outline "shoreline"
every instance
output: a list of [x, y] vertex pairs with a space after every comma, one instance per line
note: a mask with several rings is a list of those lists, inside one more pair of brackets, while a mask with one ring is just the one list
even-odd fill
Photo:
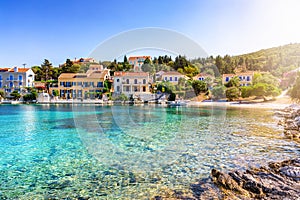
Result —
[[[179, 107], [215, 107], [234, 108], [238, 108], [259, 109], [273, 109], [277, 110], [280, 109], [284, 109], [294, 103], [292, 102], [279, 102], [275, 101], [267, 102], [241, 102], [243, 103], [237, 102], [202, 102], [190, 101], [184, 106], [176, 106]], [[107, 102], [101, 101], [61, 101], [39, 102], [35, 102], [37, 103], [29, 102], [7, 101], [5, 102], [0, 102], [0, 105], [55, 105], [73, 105], [71, 104], [80, 105], [111, 105], [109, 106], [118, 105], [140, 105], [138, 106], [145, 105], [152, 105], [167, 106], [167, 104], [161, 103], [162, 104], [152, 103], [136, 103], [132, 104], [129, 102], [123, 102], [105, 101]]]

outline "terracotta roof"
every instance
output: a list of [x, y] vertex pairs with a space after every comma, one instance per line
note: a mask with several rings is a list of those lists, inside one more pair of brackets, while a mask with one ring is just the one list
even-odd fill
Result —
[[64, 78], [73, 78], [78, 74], [72, 73], [63, 73], [58, 77], [59, 79]]
[[[14, 72], [14, 67], [12, 68], [0, 68], [0, 72]], [[29, 68], [18, 68], [18, 72], [19, 72], [23, 73], [28, 71], [29, 70], [31, 69]]]
[[131, 56], [127, 59], [129, 60], [133, 60], [141, 58], [146, 58], [144, 59], [148, 58], [151, 59], [151, 56]]
[[230, 76], [241, 76], [250, 75], [254, 75], [254, 71], [250, 71], [248, 72], [244, 72], [233, 74], [223, 74], [223, 77]]
[[162, 76], [167, 75], [180, 75], [184, 76], [184, 75], [176, 71], [168, 71], [170, 72], [166, 72], [162, 74]]
[[145, 72], [125, 72], [121, 71], [119, 72], [114, 72], [114, 76], [149, 76], [149, 73]]

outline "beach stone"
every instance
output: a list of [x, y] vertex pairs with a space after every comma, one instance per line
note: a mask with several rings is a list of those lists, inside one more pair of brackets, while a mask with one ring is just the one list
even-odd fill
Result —
[[239, 198], [243, 199], [247, 198], [272, 199], [299, 199], [300, 183], [300, 159], [295, 159], [293, 160], [288, 160], [280, 162], [272, 162], [267, 166], [259, 168], [249, 169], [245, 171], [241, 171], [237, 170], [227, 174], [214, 169], [211, 172], [211, 176], [214, 183], [226, 194], [231, 194], [230, 198]]

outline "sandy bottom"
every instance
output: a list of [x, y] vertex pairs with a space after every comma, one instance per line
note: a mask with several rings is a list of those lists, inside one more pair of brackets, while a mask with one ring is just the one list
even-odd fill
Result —
[[195, 106], [199, 107], [204, 106], [209, 106], [224, 107], [251, 108], [256, 109], [256, 108], [275, 109], [282, 109], [294, 103], [289, 96], [281, 96], [275, 100], [269, 101], [264, 102], [263, 100], [256, 100], [245, 102], [242, 101], [241, 103], [239, 102], [200, 102], [192, 101], [188, 103], [188, 106]]

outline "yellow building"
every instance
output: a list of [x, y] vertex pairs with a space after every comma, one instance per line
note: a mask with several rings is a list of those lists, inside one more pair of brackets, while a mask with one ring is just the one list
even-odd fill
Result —
[[[103, 93], [104, 84], [105, 80], [110, 80], [110, 71], [109, 69], [105, 69], [100, 71], [98, 70], [94, 70], [90, 68], [87, 72], [88, 73], [62, 73], [58, 78], [58, 89], [60, 96], [60, 98], [67, 99], [91, 99], [100, 98], [102, 91]], [[53, 92], [53, 87], [52, 90]]]

